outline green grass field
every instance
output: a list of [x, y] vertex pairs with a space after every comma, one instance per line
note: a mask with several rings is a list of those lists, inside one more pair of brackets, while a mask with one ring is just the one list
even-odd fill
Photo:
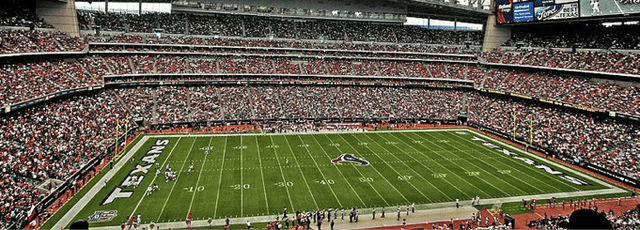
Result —
[[[285, 205], [291, 213], [297, 210], [312, 210], [332, 207], [357, 208], [448, 202], [454, 201], [458, 197], [463, 201], [479, 195], [482, 199], [534, 194], [542, 194], [600, 189], [607, 187], [567, 172], [563, 173], [585, 180], [590, 185], [577, 185], [502, 153], [481, 142], [471, 140], [477, 135], [469, 131], [442, 131], [345, 133], [339, 134], [192, 136], [173, 137], [155, 136], [146, 141], [136, 153], [134, 162], [128, 162], [84, 208], [75, 219], [86, 219], [96, 211], [117, 210], [118, 215], [109, 222], [92, 223], [91, 227], [119, 225], [132, 213], [142, 213], [142, 223], [184, 221], [190, 211], [195, 219], [273, 215], [281, 213]], [[155, 178], [156, 166], [151, 166], [146, 174], [139, 172], [135, 174], [144, 176], [138, 188], [123, 185], [129, 173], [136, 168], [149, 164], [151, 158], [142, 159], [154, 153], [147, 153], [158, 140], [169, 141], [155, 161], [159, 163], [163, 172], [168, 163], [177, 174], [177, 180], [166, 182], [163, 173]], [[365, 166], [346, 162], [335, 164], [331, 161], [348, 152], [371, 163]], [[130, 198], [115, 198], [110, 204], [100, 205], [118, 186], [123, 192], [134, 191]], [[146, 188], [153, 182], [157, 183], [161, 189], [150, 195], [144, 195]], [[507, 145], [487, 138], [482, 138], [502, 147]], [[187, 173], [191, 161], [195, 164], [193, 173]], [[204, 154], [207, 147], [211, 149], [208, 154]]]

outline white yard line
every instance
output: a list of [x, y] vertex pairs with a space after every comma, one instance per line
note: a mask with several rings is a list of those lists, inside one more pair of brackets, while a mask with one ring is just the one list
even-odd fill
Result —
[[[452, 174], [456, 176], [464, 182], [465, 182], [475, 188], [476, 190], [481, 192], [488, 196], [488, 194], [482, 190], [478, 188], [464, 179], [460, 177], [452, 171], [446, 167], [434, 160], [434, 163], [438, 165], [448, 171]], [[456, 186], [452, 184], [449, 180], [442, 180], [457, 190], [461, 193], [468, 197], [472, 197], [466, 193]], [[415, 161], [418, 162], [424, 167], [430, 170], [431, 171], [429, 167], [425, 165], [421, 162], [416, 159], [411, 155], [407, 153], [403, 150], [399, 148], [395, 147]], [[430, 158], [412, 146], [405, 142], [394, 136], [397, 139], [401, 141], [407, 146], [408, 146], [414, 150], [414, 151], [419, 153], [423, 156], [428, 159], [430, 159]], [[378, 136], [387, 141], [390, 141], [387, 139], [383, 136], [378, 134]]]
[[[381, 157], [376, 154], [375, 154], [379, 159], [391, 169], [399, 176], [401, 176], [403, 175], [399, 172], [386, 161]], [[405, 182], [406, 182], [417, 191], [424, 197], [431, 202], [433, 201], [429, 198], [416, 187], [408, 180], [405, 180]], [[371, 152], [373, 153], [373, 150], [367, 145], [365, 145], [365, 149], [366, 148]], [[357, 141], [361, 142], [355, 135], [351, 134], [351, 136], [355, 138]], [[393, 188], [399, 193], [400, 193], [396, 187], [392, 185]], [[355, 150], [352, 145], [347, 142], [351, 147], [352, 148]], [[409, 203], [408, 199], [405, 198], [405, 201], [406, 199]], [[390, 185], [390, 183], [387, 179], [387, 181]], [[342, 139], [346, 141], [343, 137]]]
[[218, 209], [218, 205], [220, 194], [222, 178], [222, 175], [224, 171], [224, 166], [226, 154], [226, 150], [228, 137], [225, 137], [225, 141], [223, 151], [222, 164], [220, 169], [220, 173], [218, 187], [216, 199], [216, 204], [214, 210], [214, 218], [216, 218], [217, 211]]
[[[411, 201], [410, 201], [391, 183], [390, 182], [383, 174], [379, 172], [375, 166], [371, 165], [370, 165], [387, 183], [398, 193], [404, 198], [407, 203], [411, 203]], [[352, 146], [342, 135], [339, 135], [339, 137], [347, 143], [350, 147], [352, 149], [360, 155], [361, 155], [359, 151]], [[384, 163], [388, 165], [384, 160], [382, 160]], [[395, 169], [392, 168], [396, 173]], [[339, 149], [336, 145], [335, 147]], [[367, 146], [366, 148], [370, 150]], [[359, 141], [357, 138], [355, 139]]]
[[[365, 182], [363, 182], [370, 186], [381, 199], [385, 202], [386, 206], [387, 206], [391, 205], [389, 203], [380, 193], [371, 183]], [[336, 144], [335, 146], [335, 142], [332, 140], [325, 134], [324, 136], [330, 141], [339, 152], [344, 153], [344, 151], [340, 150], [340, 149]], [[362, 178], [366, 178], [355, 165], [351, 165], [358, 173], [361, 177]], [[320, 144], [320, 148], [324, 150], [324, 146], [323, 148]], [[405, 200], [406, 200], [406, 197], [403, 196], [405, 195], [399, 194], [402, 195]], [[391, 185], [392, 187], [394, 186], [392, 185]]]
[[[259, 145], [257, 137], [255, 137], [256, 142], [256, 146], [258, 154], [259, 163], [260, 167], [260, 171], [263, 187], [264, 194], [265, 198], [265, 202], [267, 210], [267, 215], [269, 215], [269, 208], [267, 196], [266, 188], [264, 180], [264, 175], [261, 158], [260, 145]], [[285, 183], [285, 188], [286, 186], [286, 182], [282, 182]]]
[[[365, 207], [366, 205], [366, 203], [359, 197], [361, 197], [356, 191], [346, 177], [338, 167], [334, 164], [332, 164], [333, 166], [340, 174], [347, 183], [347, 184], [358, 198]], [[327, 157], [332, 158], [322, 147], [321, 149], [325, 154]], [[319, 141], [314, 137], [316, 136], [312, 136], [317, 144], [320, 145]]]
[[[530, 175], [518, 169], [520, 167], [515, 167], [501, 161], [498, 161], [499, 163], [508, 167], [516, 171], [521, 173], [525, 176], [548, 186], [554, 188], [554, 187], [543, 180], [536, 177]], [[543, 173], [543, 171], [539, 170], [533, 170], [536, 174], [541, 175], [545, 178], [549, 178], [560, 183], [572, 188], [576, 190], [580, 190], [574, 186], [570, 184], [565, 180], [561, 180], [554, 176], [550, 176], [550, 174]], [[461, 136], [456, 136], [455, 138], [459, 139], [466, 142], [478, 147], [487, 148], [480, 143], [479, 142], [475, 142], [469, 139], [466, 139]], [[505, 154], [500, 154], [501, 158], [505, 159], [509, 159], [510, 161], [515, 162], [513, 158], [503, 155]], [[535, 186], [532, 186], [542, 193], [547, 192], [540, 189]], [[522, 182], [527, 183], [518, 178], [520, 177], [511, 176]], [[462, 143], [455, 140], [451, 140], [456, 143]], [[563, 192], [556, 188], [556, 192]], [[490, 166], [491, 164], [486, 163]], [[482, 161], [481, 159], [478, 160]], [[496, 168], [498, 167], [493, 167]]]
[[[276, 159], [276, 160], [278, 163], [278, 167], [281, 173], [285, 189], [286, 190], [290, 205], [291, 210], [296, 210], [293, 205], [291, 196], [288, 188], [286, 179], [284, 175], [280, 161], [278, 159], [277, 148], [273, 148]], [[270, 137], [271, 141], [271, 145], [275, 145], [275, 143], [273, 141], [272, 137]]]
[[298, 165], [297, 169], [298, 168], [303, 178], [314, 203], [316, 207], [316, 209], [319, 209], [319, 207], [316, 200], [308, 183], [306, 179], [306, 177], [302, 171], [297, 158], [287, 138], [285, 137], [284, 136], [286, 143], [287, 141], [287, 145], [289, 148], [295, 161], [296, 161], [296, 165]]
[[[426, 182], [432, 187], [436, 190], [438, 191], [449, 199], [451, 200], [452, 198], [441, 190], [436, 186], [434, 185], [428, 180], [424, 177], [423, 178], [422, 173], [418, 173], [416, 170], [411, 167], [404, 161], [403, 161], [390, 151], [386, 148], [374, 140], [368, 135], [364, 135], [368, 138], [374, 143], [375, 143], [390, 154], [392, 156], [398, 160], [398, 161], [403, 163], [407, 168], [411, 169], [411, 171], [421, 178]], [[414, 160], [414, 162], [417, 162], [415, 159]], [[429, 168], [426, 169], [428, 169], [432, 172]], [[431, 200], [428, 198], [427, 198], [427, 199]]]
[[214, 139], [211, 136], [208, 145], [204, 148], [207, 148], [207, 150], [206, 150], [208, 154], [205, 155], [198, 177], [196, 183], [195, 189], [193, 192], [192, 198], [190, 204], [187, 214], [191, 212], [191, 210], [195, 196], [198, 190], [199, 183], [201, 176], [201, 175], [204, 170], [204, 166], [206, 162], [207, 158], [210, 153], [209, 150], [210, 152], [209, 146], [211, 145], [211, 141]]
[[[177, 182], [180, 177], [180, 173], [177, 173], [175, 181], [173, 183], [172, 187], [168, 196], [164, 203], [160, 213], [157, 218], [156, 222], [159, 222], [160, 218], [162, 215], [170, 198], [173, 191]], [[184, 167], [186, 163], [186, 158], [187, 160], [189, 156], [194, 145], [197, 140], [198, 137], [195, 137], [195, 138], [188, 152], [187, 153], [187, 157], [186, 155], [185, 160], [180, 169], [179, 172], [183, 172]]]
[[[176, 142], [171, 150], [165, 159], [162, 165], [159, 169], [155, 169], [157, 170], [161, 170], [164, 166], [178, 144], [182, 137], [180, 137]], [[134, 216], [137, 209], [146, 195], [147, 193], [145, 189], [143, 195], [135, 207], [130, 216]], [[150, 186], [152, 186], [154, 182], [158, 175], [159, 174], [156, 174], [149, 185]]]
[[241, 180], [240, 185], [241, 198], [240, 211], [240, 216], [244, 216], [243, 211], [243, 200], [244, 196], [243, 193], [244, 189], [243, 176], [243, 161], [242, 157], [243, 153], [242, 136], [240, 136], [240, 177]]
[[[508, 185], [518, 190], [524, 194], [526, 194], [526, 192], [520, 188], [516, 187], [505, 181], [501, 178], [493, 174], [486, 171], [486, 170], [479, 166], [474, 164], [463, 158], [462, 159], [474, 167], [493, 177], [498, 180], [503, 182]], [[507, 195], [512, 195], [501, 189], [493, 184], [478, 176], [479, 177], [474, 177], [482, 181], [495, 188], [501, 192]], [[419, 138], [428, 142], [434, 145], [443, 150], [447, 150], [447, 149], [427, 139], [416, 134], [413, 135], [415, 135]], [[434, 153], [442, 157], [456, 166], [459, 165], [443, 156], [439, 154], [440, 153], [434, 151]], [[420, 145], [430, 150], [432, 149], [428, 147], [428, 146], [421, 143], [418, 145]], [[407, 138], [411, 139], [412, 141], [416, 140], [405, 134], [401, 134], [403, 135]], [[462, 150], [454, 146], [451, 146], [458, 150], [462, 152]], [[527, 183], [521, 180], [520, 181], [520, 182], [525, 183]], [[443, 143], [447, 146], [449, 144]], [[485, 161], [479, 160], [483, 162]]]

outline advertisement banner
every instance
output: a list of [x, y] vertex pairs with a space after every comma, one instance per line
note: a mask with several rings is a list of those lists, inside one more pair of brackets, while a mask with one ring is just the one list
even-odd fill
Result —
[[513, 4], [513, 21], [516, 22], [530, 22], [534, 20], [534, 6], [533, 2], [524, 2], [526, 3], [521, 3]]
[[579, 10], [578, 3], [572, 3], [570, 4], [552, 5], [548, 6], [538, 7], [535, 8], [535, 16], [537, 21], [557, 20], [564, 19], [570, 19], [579, 17]]
[[507, 0], [496, 0], [496, 8], [497, 6], [496, 13], [496, 17], [498, 24], [510, 23], [513, 22], [513, 10], [512, 12], [513, 5], [511, 1]]

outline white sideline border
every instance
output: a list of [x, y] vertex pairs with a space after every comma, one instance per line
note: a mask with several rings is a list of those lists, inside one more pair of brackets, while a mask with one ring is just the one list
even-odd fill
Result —
[[[74, 220], [73, 219], [97, 194], [104, 186], [99, 180], [68, 212], [51, 228], [54, 229], [62, 229]], [[110, 171], [105, 174], [106, 175], [100, 179], [110, 181], [115, 175], [131, 158], [151, 137], [143, 136], [138, 143], [125, 154], [114, 166]]]
[[[536, 154], [527, 152], [506, 142], [484, 134], [470, 128], [443, 128], [439, 129], [413, 130], [402, 129], [396, 130], [375, 131], [375, 133], [419, 132], [443, 132], [462, 131], [477, 135], [492, 141], [502, 146], [528, 156], [537, 160], [588, 179], [604, 186], [608, 187], [608, 189], [570, 192], [508, 197], [491, 199], [483, 199], [484, 203], [509, 202], [519, 201], [522, 199], [539, 198], [553, 196], [557, 198], [591, 195], [622, 193], [626, 191], [617, 187], [611, 183], [605, 182], [599, 178], [582, 172], [559, 163], [541, 157]], [[110, 180], [150, 138], [201, 137], [246, 136], [272, 136], [295, 135], [337, 134], [347, 134], [368, 133], [368, 131], [321, 131], [319, 132], [301, 132], [279, 133], [246, 133], [222, 134], [144, 134], [141, 140], [123, 156], [119, 162], [101, 179], [106, 179]], [[94, 198], [102, 187], [102, 183], [97, 182], [87, 194], [83, 197], [56, 223], [52, 229], [60, 229], [72, 222], [74, 217], [84, 208], [86, 204]], [[453, 206], [456, 202], [443, 202], [420, 205], [415, 206], [422, 207], [433, 208], [439, 206]], [[255, 217], [248, 217], [232, 218], [232, 220], [237, 219], [242, 223], [246, 219], [252, 219], [265, 218], [272, 219], [272, 216], [257, 216]], [[175, 223], [156, 223], [163, 226], [162, 230], [167, 226], [175, 228], [177, 224], [184, 225], [183, 221]], [[120, 225], [96, 227], [91, 229], [109, 229], [120, 230]], [[199, 227], [195, 225], [208, 226], [203, 219], [192, 227]], [[224, 223], [224, 219], [214, 220], [214, 223]], [[460, 204], [471, 203], [462, 200]]]

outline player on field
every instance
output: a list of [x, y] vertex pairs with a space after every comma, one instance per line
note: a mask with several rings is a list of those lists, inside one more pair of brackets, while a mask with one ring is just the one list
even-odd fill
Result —
[[146, 191], [146, 195], [151, 195], [152, 193], [152, 188], [153, 187], [149, 186]]
[[188, 174], [190, 174], [193, 170], [194, 164], [195, 163], [191, 162], [188, 170]]

